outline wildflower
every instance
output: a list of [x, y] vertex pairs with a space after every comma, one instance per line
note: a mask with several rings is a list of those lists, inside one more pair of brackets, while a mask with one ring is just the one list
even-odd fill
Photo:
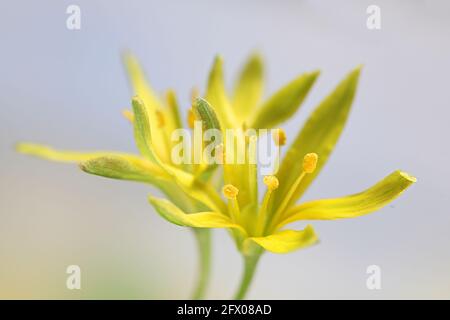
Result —
[[[308, 225], [302, 230], [284, 229], [289, 224], [297, 221], [310, 220], [331, 220], [343, 218], [352, 218], [367, 214], [380, 209], [398, 196], [417, 179], [402, 171], [397, 170], [364, 191], [344, 197], [325, 199], [305, 202], [297, 205], [296, 203], [326, 163], [339, 137], [346, 122], [355, 93], [360, 70], [358, 67], [351, 72], [315, 110], [289, 148], [276, 175], [263, 177], [263, 182], [268, 187], [260, 205], [258, 199], [256, 165], [248, 164], [242, 165], [224, 164], [223, 168], [225, 185], [222, 192], [225, 197], [226, 211], [207, 210], [188, 214], [167, 199], [160, 199], [150, 196], [149, 200], [162, 217], [177, 225], [198, 228], [229, 228], [239, 250], [244, 256], [244, 273], [241, 285], [236, 294], [235, 298], [244, 298], [260, 256], [265, 250], [275, 253], [286, 253], [313, 245], [319, 240], [312, 226]], [[237, 118], [238, 113], [227, 114], [228, 118], [220, 116], [221, 108], [215, 108], [219, 118], [225, 125], [233, 117]], [[257, 117], [258, 121], [269, 124], [271, 120]], [[249, 89], [248, 102], [255, 98]], [[216, 95], [212, 98], [218, 103], [220, 97]]]
[[[78, 163], [81, 169], [88, 173], [105, 177], [148, 183], [160, 189], [171, 202], [186, 213], [207, 209], [216, 212], [225, 212], [227, 207], [210, 180], [217, 166], [192, 164], [176, 164], [172, 162], [171, 155], [173, 144], [170, 138], [173, 131], [182, 127], [178, 103], [174, 92], [170, 90], [166, 92], [165, 99], [161, 99], [148, 84], [136, 59], [130, 55], [126, 55], [125, 64], [136, 96], [132, 100], [132, 110], [127, 109], [122, 112], [124, 117], [133, 125], [135, 140], [139, 153], [138, 155], [107, 151], [93, 152], [80, 152], [56, 150], [47, 146], [30, 143], [21, 143], [17, 145], [17, 151], [54, 161]], [[222, 74], [222, 60], [217, 58], [210, 73], [206, 96], [217, 104], [216, 114], [220, 115], [217, 122], [206, 118], [212, 114], [208, 111], [209, 107], [206, 101], [199, 99], [199, 91], [193, 91], [192, 97], [193, 107], [189, 112], [187, 125], [192, 128], [195, 120], [201, 120], [207, 125], [219, 126], [219, 121], [226, 129], [230, 124], [243, 126], [247, 123], [255, 127], [268, 127], [282, 122], [291, 116], [301, 103], [317, 77], [318, 72], [308, 73], [299, 77], [284, 87], [263, 104], [257, 113], [252, 114], [253, 107], [257, 105], [262, 91], [262, 62], [258, 55], [253, 55], [245, 66], [238, 81], [232, 103], [231, 103], [224, 92]], [[195, 233], [199, 243], [201, 266], [201, 275], [194, 297], [202, 298], [209, 273], [210, 240], [208, 231], [195, 228]], [[222, 143], [218, 148], [217, 157], [221, 158], [225, 152]], [[237, 111], [236, 115], [229, 113], [229, 120], [227, 114], [232, 104]], [[283, 112], [273, 115], [278, 106], [282, 106]], [[239, 119], [238, 122], [228, 122], [231, 119]], [[229, 192], [237, 191], [230, 187]], [[240, 193], [245, 195], [246, 191]]]

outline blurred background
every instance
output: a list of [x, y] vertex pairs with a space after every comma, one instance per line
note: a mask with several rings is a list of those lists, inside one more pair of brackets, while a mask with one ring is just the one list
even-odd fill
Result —
[[[168, 88], [175, 89], [183, 106], [188, 109], [191, 86], [204, 87], [213, 56], [220, 52], [224, 56], [227, 82], [231, 84], [244, 60], [253, 51], [261, 51], [266, 63], [266, 96], [302, 72], [321, 68], [322, 73], [299, 113], [284, 126], [291, 139], [315, 105], [357, 64], [365, 64], [348, 124], [329, 163], [306, 194], [305, 199], [339, 196], [361, 191], [397, 168], [416, 175], [419, 181], [391, 205], [374, 214], [352, 220], [314, 222], [322, 242], [318, 246], [286, 255], [264, 254], [248, 297], [270, 299], [350, 298], [373, 299], [450, 298], [450, 213], [447, 206], [450, 193], [446, 180], [450, 177], [449, 124], [450, 20], [449, 1], [255, 1], [18, 1], [1, 1], [0, 38], [0, 298], [59, 298], [63, 299], [96, 298], [188, 298], [193, 285], [196, 268], [196, 246], [190, 231], [164, 222], [147, 203], [147, 194], [155, 190], [145, 185], [105, 179], [84, 174], [75, 166], [48, 162], [14, 153], [14, 144], [19, 141], [32, 141], [66, 149], [135, 151], [131, 128], [119, 113], [129, 104], [131, 93], [119, 55], [129, 49], [140, 59], [153, 86], [161, 93]], [[241, 270], [241, 259], [226, 231], [215, 231], [213, 277], [208, 297], [229, 298], [237, 286]], [[82, 272], [82, 290], [66, 289], [66, 266], [78, 264]], [[368, 290], [366, 268], [374, 264], [381, 267], [382, 290]], [[68, 30], [66, 9], [71, 3], [81, 7], [81, 30]], [[381, 30], [368, 30], [366, 8], [372, 4], [381, 7]]]

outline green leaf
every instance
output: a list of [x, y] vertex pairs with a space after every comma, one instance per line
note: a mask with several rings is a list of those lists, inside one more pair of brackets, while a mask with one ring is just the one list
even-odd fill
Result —
[[250, 128], [261, 129], [269, 129], [274, 127], [278, 124], [290, 118], [295, 113], [302, 103], [313, 85], [319, 74], [319, 70], [314, 72], [306, 73], [292, 81], [277, 92], [262, 105], [257, 111], [250, 124]]
[[307, 153], [315, 152], [319, 155], [317, 166], [314, 172], [306, 175], [296, 189], [288, 206], [298, 200], [310, 184], [321, 170], [328, 159], [345, 125], [355, 94], [360, 71], [360, 66], [347, 75], [327, 98], [322, 101], [308, 119], [300, 132], [291, 145], [282, 162], [279, 170], [277, 174], [280, 184], [279, 189], [273, 195], [274, 211], [287, 194], [297, 178], [303, 170], [302, 166], [303, 158]]
[[260, 101], [263, 90], [263, 75], [264, 71], [262, 59], [258, 54], [254, 54], [248, 59], [241, 72], [234, 91], [233, 107], [237, 115], [241, 120], [245, 121], [248, 115], [252, 113]]

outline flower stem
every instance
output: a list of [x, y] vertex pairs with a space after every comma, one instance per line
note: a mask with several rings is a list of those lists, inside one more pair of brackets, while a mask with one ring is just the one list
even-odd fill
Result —
[[211, 230], [207, 229], [194, 228], [193, 230], [196, 238], [198, 247], [199, 263], [199, 270], [197, 283], [194, 291], [192, 295], [192, 299], [199, 300], [204, 298], [210, 276], [211, 258]]
[[244, 299], [251, 283], [256, 269], [257, 264], [259, 260], [261, 253], [256, 253], [252, 255], [244, 255], [244, 270], [240, 285], [234, 297], [234, 299], [239, 300]]

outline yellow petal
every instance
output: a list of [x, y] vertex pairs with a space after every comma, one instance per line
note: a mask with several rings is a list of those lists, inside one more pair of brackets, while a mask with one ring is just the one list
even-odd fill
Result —
[[80, 163], [80, 168], [85, 172], [105, 177], [117, 179], [138, 181], [143, 182], [154, 183], [160, 180], [168, 180], [168, 175], [158, 166], [144, 159], [134, 156], [129, 155], [125, 156], [110, 155], [90, 159]]
[[297, 187], [289, 204], [295, 203], [321, 170], [332, 151], [345, 125], [355, 93], [360, 72], [360, 67], [350, 73], [335, 89], [326, 99], [322, 101], [311, 115], [290, 147], [280, 166], [277, 176], [281, 185], [273, 197], [273, 208], [276, 208], [282, 202], [297, 178], [303, 170], [302, 164], [302, 160], [305, 155], [312, 152], [317, 153], [319, 157], [316, 169], [313, 173], [306, 175], [302, 181]]
[[53, 161], [61, 162], [76, 163], [88, 160], [94, 158], [105, 156], [129, 156], [124, 153], [103, 151], [97, 152], [82, 152], [62, 150], [57, 150], [45, 145], [36, 144], [32, 143], [20, 143], [16, 145], [16, 150], [21, 153], [34, 156], [45, 159]]
[[[195, 180], [195, 176], [191, 174], [178, 169], [173, 167], [169, 167], [171, 168], [167, 171], [172, 177], [180, 188], [190, 197], [195, 200], [201, 203], [205, 206], [212, 210], [219, 212], [226, 212], [226, 206], [217, 192], [210, 184]], [[168, 169], [167, 165], [165, 169]]]
[[259, 102], [263, 91], [263, 63], [261, 58], [258, 54], [254, 54], [247, 61], [242, 70], [236, 85], [234, 93], [233, 108], [239, 118], [243, 121], [245, 121], [246, 117], [253, 111]]
[[143, 101], [147, 109], [147, 112], [149, 116], [150, 125], [153, 129], [153, 133], [155, 140], [155, 150], [164, 160], [168, 160], [170, 155], [169, 151], [165, 143], [167, 140], [166, 134], [164, 130], [158, 130], [158, 120], [157, 113], [166, 114], [162, 103], [146, 80], [144, 73], [137, 59], [132, 54], [124, 54], [124, 63], [135, 95], [138, 95]]
[[286, 230], [280, 231], [270, 235], [263, 237], [255, 237], [249, 238], [245, 241], [252, 241], [262, 247], [266, 250], [275, 253], [286, 253], [313, 245], [319, 240], [312, 226], [308, 225], [304, 230], [298, 231], [290, 230]]
[[134, 127], [136, 144], [141, 154], [151, 161], [157, 164], [165, 171], [176, 179], [185, 186], [191, 186], [195, 178], [194, 176], [175, 167], [169, 164], [164, 163], [163, 161], [155, 151], [153, 141], [153, 132], [150, 126], [150, 122], [148, 120], [149, 116], [146, 108], [142, 100], [138, 97], [133, 97], [132, 102], [134, 117]]
[[290, 118], [298, 109], [304, 100], [313, 85], [320, 72], [316, 71], [303, 74], [289, 83], [274, 94], [254, 113], [253, 120], [250, 121], [250, 128], [261, 129], [269, 129], [274, 127], [278, 124]]
[[182, 122], [181, 120], [180, 109], [175, 92], [173, 90], [170, 90], [166, 91], [166, 99], [169, 111], [171, 115], [170, 117], [173, 121], [174, 130], [175, 129], [183, 128]]
[[195, 176], [188, 172], [184, 171], [162, 161], [154, 151], [152, 133], [148, 119], [147, 109], [144, 106], [142, 101], [136, 96], [133, 100], [133, 109], [135, 116], [135, 122], [134, 120], [136, 142], [141, 153], [161, 167], [162, 169], [174, 179], [182, 190], [192, 198], [202, 203], [212, 210], [224, 212], [226, 208], [222, 201], [215, 191], [210, 186], [195, 180]]
[[223, 76], [223, 72], [222, 68], [223, 64], [223, 61], [221, 57], [216, 57], [211, 70], [209, 76], [206, 95], [205, 99], [209, 102], [216, 113], [219, 120], [222, 128], [233, 128], [237, 123], [235, 119], [235, 114], [233, 110], [226, 94]]
[[140, 97], [136, 96], [132, 98], [132, 104], [134, 116], [134, 132], [136, 144], [139, 151], [143, 156], [147, 157], [151, 161], [155, 162], [158, 157], [154, 150], [152, 136], [151, 124], [150, 124], [148, 111], [143, 101]]
[[283, 220], [278, 226], [279, 227], [298, 220], [327, 220], [356, 217], [373, 212], [383, 207], [389, 203], [402, 193], [407, 188], [417, 180], [405, 172], [399, 171], [395, 171], [370, 188], [362, 192], [344, 197], [338, 198], [312, 201], [304, 203], [293, 208], [288, 212]]
[[217, 212], [203, 212], [187, 214], [168, 200], [164, 199], [161, 199], [150, 196], [149, 199], [150, 202], [161, 216], [168, 221], [177, 225], [200, 228], [233, 228], [242, 229], [240, 226], [234, 223], [226, 216]]

